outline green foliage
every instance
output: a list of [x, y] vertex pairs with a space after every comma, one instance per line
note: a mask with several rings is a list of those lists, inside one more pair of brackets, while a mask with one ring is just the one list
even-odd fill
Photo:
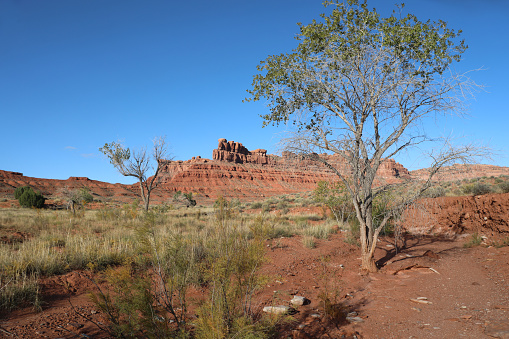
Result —
[[114, 295], [105, 293], [101, 290], [96, 294], [91, 294], [91, 299], [107, 317], [109, 323], [106, 329], [112, 337], [121, 338], [160, 338], [179, 337], [184, 338], [181, 330], [172, 328], [170, 322], [165, 319], [166, 313], [161, 305], [156, 303], [156, 299], [151, 290], [151, 280], [149, 276], [138, 272], [134, 272], [128, 267], [124, 266], [116, 269], [111, 269], [106, 272], [107, 281], [113, 288]]
[[498, 187], [502, 193], [509, 193], [509, 181], [505, 181], [507, 182], [502, 182], [498, 184]]
[[[318, 55], [322, 60], [332, 57], [347, 61], [356, 57], [365, 46], [369, 46], [376, 50], [390, 50], [402, 62], [402, 66], [406, 73], [422, 77], [427, 82], [431, 80], [434, 74], [441, 74], [453, 60], [458, 61], [467, 47], [462, 40], [456, 46], [453, 41], [462, 33], [447, 28], [447, 23], [443, 21], [433, 22], [421, 22], [412, 13], [405, 16], [395, 12], [389, 17], [383, 19], [375, 9], [369, 11], [366, 1], [351, 0], [346, 4], [342, 1], [326, 1], [323, 5], [335, 7], [329, 15], [321, 14], [322, 21], [313, 20], [308, 26], [299, 23], [300, 31], [296, 38], [300, 43], [293, 53], [273, 55], [262, 61], [257, 68], [260, 74], [254, 76], [253, 89], [248, 91], [252, 96], [247, 101], [268, 98], [271, 106], [271, 114], [263, 116], [265, 124], [289, 121], [288, 116], [305, 106], [311, 107], [316, 104], [321, 104], [330, 99], [317, 94], [316, 81], [308, 81], [303, 71], [310, 59]], [[315, 115], [316, 119], [302, 127], [312, 127], [320, 118]], [[282, 84], [287, 86], [288, 91], [280, 90]], [[336, 68], [337, 74], [342, 74], [343, 68]], [[391, 72], [391, 68], [387, 67], [384, 71]], [[286, 95], [289, 91], [297, 95]]]
[[478, 233], [474, 233], [473, 235], [472, 233], [470, 240], [463, 245], [465, 246], [463, 247], [468, 248], [481, 245], [483, 240], [483, 239]]
[[89, 203], [93, 202], [94, 199], [88, 188], [84, 187], [83, 187], [79, 189], [79, 194], [81, 198], [82, 203]]
[[41, 193], [33, 191], [33, 189], [27, 186], [25, 187], [24, 187], [21, 194], [19, 195], [21, 189], [18, 193], [19, 197], [18, 198], [19, 204], [23, 207], [32, 208], [32, 207], [36, 208], [40, 208], [44, 207], [44, 203], [46, 199], [45, 199]]
[[29, 186], [23, 186], [21, 187], [17, 187], [15, 190], [14, 195], [15, 199], [17, 199], [18, 200], [25, 191], [28, 191], [33, 189]]
[[183, 204], [187, 207], [192, 207], [196, 206], [197, 203], [195, 199], [193, 199], [193, 195], [192, 192], [185, 193], [185, 192], [178, 191], [174, 194], [173, 199], [174, 202], [178, 202]]
[[263, 205], [262, 202], [253, 202], [250, 206], [251, 209], [258, 209], [262, 208]]
[[436, 198], [441, 197], [446, 195], [446, 191], [443, 187], [439, 186], [434, 186], [429, 188], [423, 193], [422, 197], [427, 198]]
[[37, 275], [31, 275], [29, 276], [25, 273], [19, 273], [9, 279], [5, 277], [0, 276], [0, 312], [9, 312], [16, 309], [32, 305], [35, 310], [39, 311], [41, 306], [40, 291], [37, 279]]
[[251, 300], [253, 295], [264, 283], [264, 278], [257, 273], [265, 259], [265, 252], [263, 223], [254, 223], [252, 230], [253, 238], [249, 239], [248, 235], [240, 231], [235, 223], [231, 221], [231, 203], [222, 197], [215, 202], [216, 216], [216, 229], [208, 241], [209, 254], [206, 260], [205, 270], [210, 289], [210, 295], [207, 301], [200, 308], [198, 312], [199, 316], [196, 322], [196, 338], [265, 338], [267, 329], [254, 321]]
[[313, 193], [313, 197], [315, 201], [328, 207], [339, 223], [348, 220], [353, 214], [353, 207], [350, 196], [347, 191], [344, 184], [340, 182], [335, 182], [319, 181]]
[[476, 182], [472, 184], [468, 184], [462, 187], [462, 192], [465, 194], [470, 194], [475, 196], [480, 195], [487, 194], [492, 192], [492, 190], [490, 186], [484, 183], [482, 183]]

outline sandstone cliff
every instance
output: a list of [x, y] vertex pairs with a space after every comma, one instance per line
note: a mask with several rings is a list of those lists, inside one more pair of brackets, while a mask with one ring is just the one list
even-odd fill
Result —
[[[157, 202], [170, 202], [175, 191], [192, 192], [198, 194], [197, 199], [199, 203], [208, 203], [220, 196], [230, 198], [234, 197], [244, 200], [253, 200], [275, 195], [294, 193], [313, 190], [319, 180], [337, 180], [337, 176], [323, 165], [292, 153], [285, 152], [280, 156], [267, 154], [267, 150], [259, 149], [250, 151], [240, 143], [219, 138], [218, 147], [212, 151], [212, 159], [205, 159], [198, 156], [186, 161], [175, 161], [163, 160], [159, 179], [160, 187], [151, 195], [151, 200]], [[139, 189], [137, 184], [130, 185], [112, 184], [93, 180], [83, 177], [71, 177], [66, 180], [42, 179], [27, 177], [18, 172], [0, 171], [0, 197], [12, 198], [15, 187], [28, 185], [50, 197], [56, 193], [59, 188], [66, 186], [70, 188], [88, 187], [97, 198], [122, 202], [130, 202], [138, 198]], [[411, 177], [420, 178], [425, 174], [425, 170], [410, 172], [400, 164], [391, 159], [385, 159], [377, 172], [379, 182], [388, 183]], [[343, 174], [348, 175], [349, 171], [341, 156], [321, 154], [325, 159]], [[490, 173], [509, 174], [509, 168], [485, 165], [474, 173], [470, 170], [469, 175], [483, 176], [483, 167]], [[449, 180], [455, 176], [456, 169], [452, 166], [445, 178]]]

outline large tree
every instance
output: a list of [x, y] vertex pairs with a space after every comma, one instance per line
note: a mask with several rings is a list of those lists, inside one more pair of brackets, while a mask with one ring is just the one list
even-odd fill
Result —
[[[151, 154], [147, 152], [146, 148], [132, 151], [119, 142], [115, 142], [107, 143], [99, 150], [109, 158], [110, 162], [122, 175], [134, 177], [139, 181], [140, 192], [144, 205], [144, 210], [148, 212], [151, 192], [158, 186], [159, 182], [157, 178], [160, 172], [162, 165], [161, 160], [165, 160], [167, 153], [167, 145], [164, 137], [158, 137], [153, 140], [154, 145]], [[153, 170], [153, 175], [149, 177], [150, 170]]]
[[[460, 56], [467, 48], [463, 41], [456, 42], [460, 33], [448, 28], [446, 22], [421, 22], [413, 15], [402, 16], [403, 5], [389, 17], [382, 18], [376, 10], [368, 8], [366, 1], [348, 0], [348, 2], [327, 1], [323, 4], [334, 8], [327, 14], [321, 14], [321, 20], [305, 25], [299, 24], [298, 47], [290, 53], [270, 56], [259, 64], [248, 100], [267, 99], [270, 113], [263, 115], [264, 125], [285, 123], [290, 127], [290, 135], [284, 140], [287, 148], [322, 163], [339, 176], [350, 194], [361, 229], [360, 236], [362, 267], [369, 271], [377, 271], [374, 254], [379, 233], [393, 214], [394, 209], [388, 209], [381, 220], [373, 221], [373, 200], [387, 192], [392, 186], [377, 179], [377, 171], [384, 159], [431, 140], [422, 130], [422, 122], [429, 117], [461, 111], [464, 100], [476, 86], [463, 74], [456, 74], [450, 69], [451, 62], [460, 60]], [[400, 209], [418, 197], [430, 186], [432, 177], [445, 165], [478, 153], [479, 149], [470, 145], [454, 148], [445, 143], [442, 148], [434, 148], [428, 179], [418, 185], [408, 184], [404, 194], [398, 194], [390, 206]], [[336, 167], [322, 153], [339, 155], [346, 166]]]

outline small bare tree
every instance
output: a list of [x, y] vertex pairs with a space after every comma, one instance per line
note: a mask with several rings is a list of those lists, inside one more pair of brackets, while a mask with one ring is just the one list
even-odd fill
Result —
[[[158, 185], [160, 181], [157, 179], [162, 166], [161, 160], [165, 159], [167, 152], [167, 147], [165, 137], [158, 137], [153, 140], [154, 144], [152, 154], [147, 153], [146, 148], [142, 148], [136, 151], [132, 151], [128, 148], [118, 142], [107, 143], [99, 150], [109, 158], [110, 162], [122, 175], [134, 177], [139, 180], [140, 191], [144, 206], [145, 211], [148, 211], [151, 193]], [[152, 169], [155, 173], [149, 178], [149, 172]]]
[[[445, 21], [420, 23], [414, 15], [403, 17], [395, 13], [387, 18], [381, 18], [375, 9], [369, 11], [366, 1], [348, 0], [348, 4], [337, 0], [324, 2], [335, 7], [329, 16], [322, 14], [323, 21], [300, 26], [299, 45], [292, 53], [270, 56], [257, 67], [261, 74], [255, 75], [250, 100], [267, 99], [271, 112], [263, 116], [265, 125], [285, 123], [290, 126], [289, 137], [283, 141], [287, 149], [324, 164], [340, 178], [350, 195], [360, 227], [362, 268], [372, 272], [378, 270], [374, 258], [378, 237], [390, 218], [414, 201], [431, 185], [433, 176], [444, 166], [485, 154], [485, 150], [474, 145], [452, 147], [446, 142], [431, 154], [432, 162], [427, 180], [407, 182], [404, 189], [398, 190], [382, 214], [374, 215], [374, 199], [391, 191], [394, 187], [377, 176], [377, 172], [384, 160], [404, 151], [434, 140], [421, 131], [423, 121], [441, 114], [462, 112], [464, 98], [469, 98], [477, 86], [464, 74], [456, 74], [448, 67], [454, 61], [458, 61], [466, 48], [463, 41], [455, 44], [454, 39], [460, 34], [447, 28]], [[324, 153], [339, 155], [345, 165], [337, 167]]]
[[86, 203], [93, 202], [93, 197], [89, 191], [86, 187], [72, 189], [68, 187], [70, 186], [66, 186], [58, 190], [57, 194], [63, 198], [66, 202], [66, 208], [71, 210], [74, 216], [76, 209], [81, 208]]

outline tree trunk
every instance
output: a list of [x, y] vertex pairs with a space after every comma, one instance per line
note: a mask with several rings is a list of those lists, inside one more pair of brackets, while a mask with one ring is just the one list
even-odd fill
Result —
[[378, 271], [378, 267], [376, 265], [375, 260], [372, 254], [371, 255], [369, 250], [366, 252], [362, 251], [361, 256], [361, 260], [362, 262], [361, 267], [362, 269], [367, 271], [368, 272], [373, 273]]
[[144, 206], [146, 213], [149, 209], [149, 196], [147, 193], [147, 197], [145, 199], [145, 206]]

